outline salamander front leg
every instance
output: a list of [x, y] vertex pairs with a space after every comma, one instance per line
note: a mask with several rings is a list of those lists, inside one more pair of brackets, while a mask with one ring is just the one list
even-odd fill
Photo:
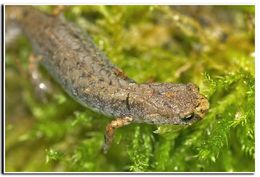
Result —
[[129, 117], [124, 117], [122, 118], [118, 118], [115, 120], [114, 120], [106, 126], [105, 141], [105, 143], [103, 147], [104, 153], [107, 153], [108, 150], [110, 145], [111, 145], [113, 138], [114, 133], [116, 129], [124, 126], [130, 124], [133, 120], [133, 118]]
[[62, 5], [57, 5], [59, 6], [55, 6], [55, 7], [52, 12], [52, 13], [54, 16], [58, 16], [62, 14], [65, 10], [66, 6]]

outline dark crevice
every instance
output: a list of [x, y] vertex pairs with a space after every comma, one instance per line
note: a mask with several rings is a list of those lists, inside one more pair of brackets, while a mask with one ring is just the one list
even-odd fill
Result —
[[128, 92], [126, 99], [126, 106], [129, 111], [130, 111], [129, 97], [129, 93]]

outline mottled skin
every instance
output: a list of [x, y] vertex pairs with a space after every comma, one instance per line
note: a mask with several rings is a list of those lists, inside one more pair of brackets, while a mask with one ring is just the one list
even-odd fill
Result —
[[56, 79], [68, 94], [85, 106], [109, 116], [118, 118], [112, 121], [106, 128], [106, 142], [104, 148], [106, 152], [112, 140], [113, 134], [115, 129], [133, 122], [157, 124], [190, 124], [202, 118], [209, 108], [209, 104], [206, 98], [199, 93], [199, 89], [193, 84], [156, 83], [144, 84], [138, 84], [123, 74], [122, 71], [110, 63], [106, 56], [97, 49], [89, 36], [78, 28], [61, 17], [52, 16], [41, 12], [28, 6], [10, 6], [6, 8], [6, 22], [8, 31], [8, 24], [15, 24], [20, 27], [30, 40], [36, 54], [43, 56], [41, 62], [52, 76]]

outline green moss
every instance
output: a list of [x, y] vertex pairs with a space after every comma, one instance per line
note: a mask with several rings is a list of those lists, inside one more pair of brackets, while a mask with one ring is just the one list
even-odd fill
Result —
[[[254, 171], [255, 157], [255, 137], [254, 128], [255, 112], [254, 27], [254, 6], [96, 6], [66, 6], [64, 13], [65, 17], [79, 26], [90, 34], [99, 48], [106, 53], [112, 62], [123, 69], [125, 73], [138, 82], [192, 82], [199, 85], [201, 92], [206, 95], [210, 102], [210, 110], [205, 118], [191, 126], [132, 124], [117, 131], [114, 141], [108, 154], [102, 154], [102, 146], [105, 127], [111, 119], [81, 106], [72, 99], [53, 81], [45, 70], [42, 71], [47, 81], [51, 82], [52, 92], [48, 96], [47, 102], [42, 102], [35, 92], [32, 84], [28, 78], [28, 58], [32, 50], [29, 42], [23, 36], [6, 54], [6, 171], [134, 171], [202, 172], [215, 171]], [[51, 13], [55, 6], [36, 6], [42, 10]]]

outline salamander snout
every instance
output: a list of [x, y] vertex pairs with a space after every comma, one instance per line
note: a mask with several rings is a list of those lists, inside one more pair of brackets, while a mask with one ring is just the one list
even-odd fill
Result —
[[201, 118], [203, 118], [207, 112], [209, 108], [209, 103], [206, 97], [202, 95], [199, 95], [198, 100], [198, 104], [195, 109], [194, 112], [194, 114]]

